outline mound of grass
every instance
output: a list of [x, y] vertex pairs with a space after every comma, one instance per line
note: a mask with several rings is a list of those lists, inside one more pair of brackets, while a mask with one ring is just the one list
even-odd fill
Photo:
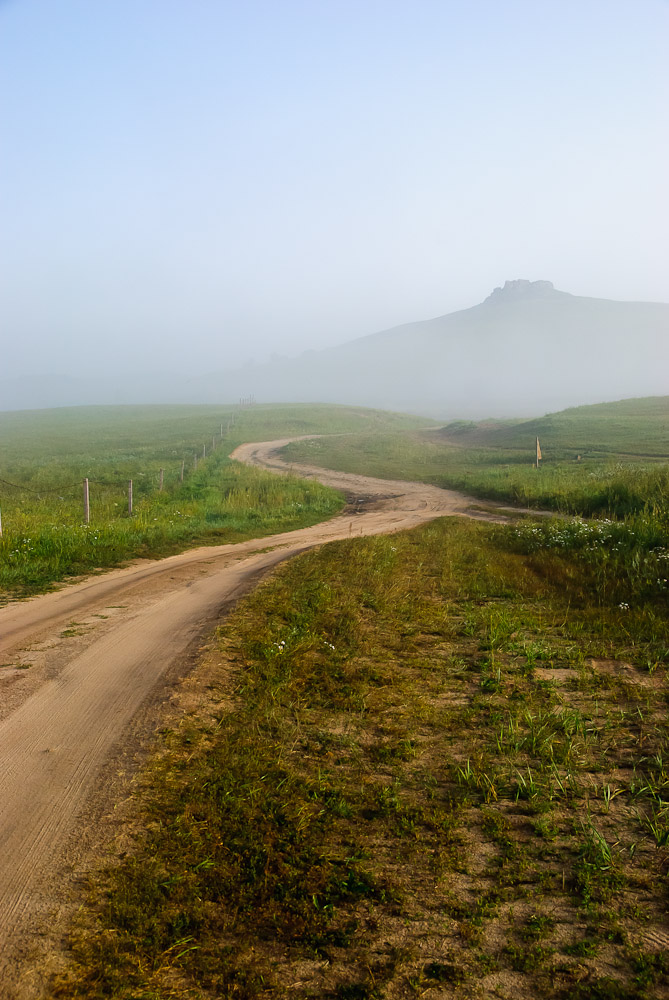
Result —
[[500, 423], [484, 422], [478, 424], [457, 422], [444, 427], [443, 435], [448, 438], [457, 436], [461, 443], [505, 449], [526, 450], [533, 437], [539, 436], [549, 452], [559, 458], [573, 458], [575, 452], [585, 457], [606, 454], [669, 458], [669, 396], [632, 399], [575, 407], [530, 420]]
[[593, 600], [578, 565], [552, 546], [523, 550], [512, 530], [445, 519], [408, 533], [332, 544], [286, 564], [220, 627], [217, 644], [199, 668], [202, 709], [165, 732], [147, 779], [144, 820], [134, 848], [94, 885], [95, 908], [82, 916], [72, 939], [73, 967], [54, 987], [55, 996], [98, 998], [410, 997], [434, 990], [455, 998], [503, 992], [521, 997], [658, 997], [668, 966], [659, 945], [666, 919], [667, 711], [669, 628], [661, 595], [639, 593], [627, 611]]

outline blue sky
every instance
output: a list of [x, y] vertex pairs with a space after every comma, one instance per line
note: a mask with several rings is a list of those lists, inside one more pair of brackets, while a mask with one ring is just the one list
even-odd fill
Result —
[[94, 0], [0, 0], [0, 125], [4, 151], [0, 168], [3, 359], [0, 376], [161, 370], [194, 373], [337, 343], [380, 329], [474, 305], [507, 278], [548, 279], [572, 294], [669, 302], [667, 156], [669, 4], [664, 0], [406, 0], [273, 0]]

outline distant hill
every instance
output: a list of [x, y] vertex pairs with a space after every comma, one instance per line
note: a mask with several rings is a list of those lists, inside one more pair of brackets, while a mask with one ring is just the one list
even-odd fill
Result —
[[333, 402], [420, 413], [441, 419], [522, 416], [620, 397], [659, 395], [669, 391], [669, 304], [624, 302], [574, 296], [555, 289], [549, 281], [508, 281], [477, 306], [433, 319], [399, 326], [324, 350], [306, 352], [299, 357], [181, 380], [154, 377], [85, 381], [59, 379], [0, 382], [0, 410], [88, 403], [132, 403], [145, 402], [222, 403], [253, 395], [258, 402]]
[[260, 401], [315, 400], [360, 404], [448, 417], [518, 416], [619, 397], [663, 394], [669, 390], [669, 304], [622, 302], [574, 296], [555, 289], [550, 282], [509, 281], [477, 306], [430, 320], [404, 325], [294, 359], [248, 367], [228, 375], [208, 376], [190, 383], [206, 401], [217, 393], [225, 399], [252, 394]]
[[570, 408], [538, 418], [505, 424], [486, 421], [477, 423], [458, 421], [445, 426], [438, 435], [463, 446], [517, 449], [525, 454], [532, 449], [535, 437], [539, 437], [543, 453], [548, 460], [574, 456], [579, 453], [584, 458], [604, 455], [647, 458], [669, 458], [669, 396], [626, 399], [620, 401]]

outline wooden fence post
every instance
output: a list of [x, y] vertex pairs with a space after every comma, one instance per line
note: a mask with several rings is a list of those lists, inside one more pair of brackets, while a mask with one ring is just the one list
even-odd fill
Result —
[[83, 493], [84, 515], [84, 520], [87, 525], [90, 523], [90, 509], [89, 486], [89, 481], [87, 477], [83, 481]]
[[159, 491], [163, 491], [164, 483], [164, 469], [160, 468], [159, 481]]
[[133, 509], [133, 482], [131, 478], [128, 483], [128, 515], [132, 517]]
[[206, 458], [206, 444], [203, 445], [203, 450], [202, 457], [205, 458]]
[[183, 483], [184, 479], [185, 460], [182, 460], [181, 466], [180, 477], [180, 482]]

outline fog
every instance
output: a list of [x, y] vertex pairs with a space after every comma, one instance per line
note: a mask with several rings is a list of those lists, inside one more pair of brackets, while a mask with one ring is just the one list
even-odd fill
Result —
[[[471, 308], [510, 278], [545, 279], [576, 297], [669, 303], [666, 106], [669, 5], [661, 2], [490, 0], [325, 2], [170, 2], [0, 1], [2, 172], [0, 408], [74, 402], [233, 396], [255, 386], [262, 396], [311, 395], [299, 380], [313, 377], [302, 361], [261, 369], [270, 358], [328, 349], [379, 331]], [[466, 358], [425, 345], [449, 371], [449, 399], [422, 408], [446, 412], [480, 394], [471, 409], [484, 413], [552, 404], [668, 390], [651, 349], [631, 372], [629, 358], [616, 350], [599, 367], [596, 387], [565, 363], [561, 391], [521, 394], [534, 369], [524, 345], [514, 364], [529, 376], [502, 399], [484, 379], [460, 378], [469, 388], [456, 395], [451, 369]], [[365, 393], [366, 362], [361, 354], [355, 377], [348, 362], [338, 372], [332, 393], [342, 401], [382, 403], [383, 391]], [[535, 342], [545, 360], [564, 349], [549, 322]], [[387, 398], [416, 410], [426, 390], [404, 394], [400, 384]], [[264, 372], [251, 378], [227, 374], [250, 361]], [[664, 349], [662, 319], [649, 343]], [[401, 384], [406, 356], [391, 377]]]

